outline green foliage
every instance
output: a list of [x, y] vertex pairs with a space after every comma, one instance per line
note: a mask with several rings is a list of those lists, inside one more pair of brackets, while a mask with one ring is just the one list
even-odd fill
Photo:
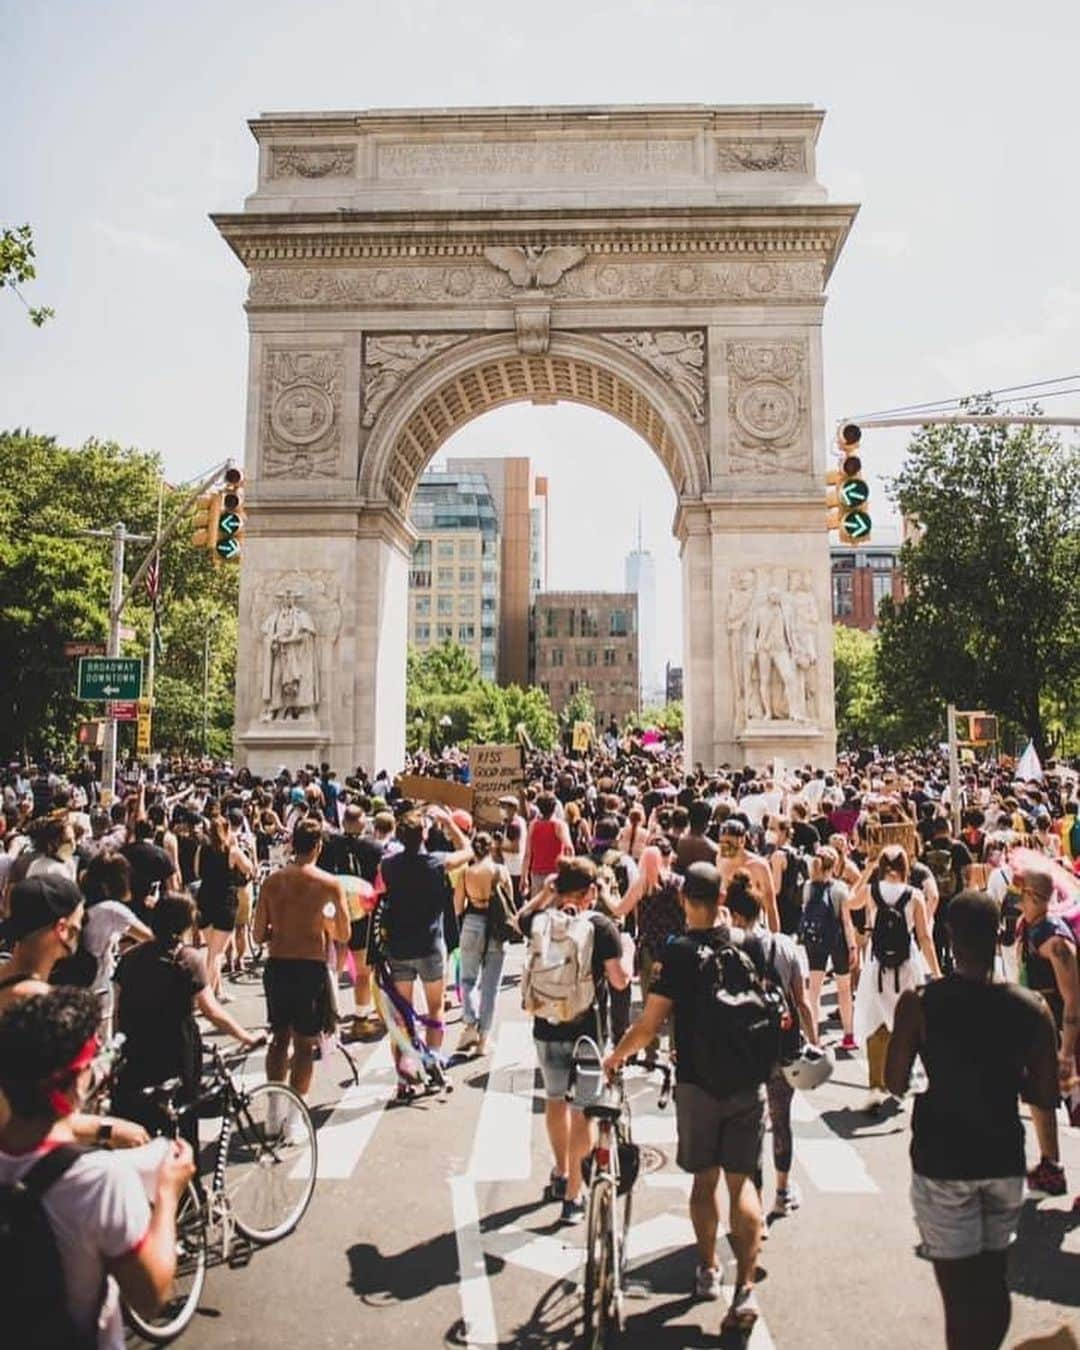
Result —
[[[75, 665], [63, 655], [65, 641], [106, 641], [110, 540], [81, 537], [80, 530], [107, 529], [121, 519], [130, 531], [152, 536], [156, 529], [161, 464], [154, 454], [91, 440], [78, 450], [58, 446], [54, 439], [17, 431], [0, 434], [0, 517], [7, 525], [0, 547], [0, 704], [15, 714], [0, 721], [0, 754], [30, 753], [71, 748], [76, 722], [101, 711], [101, 706], [75, 702]], [[183, 527], [163, 549], [160, 609], [163, 651], [157, 666], [154, 748], [201, 749], [203, 632], [211, 631], [211, 740], [226, 753], [230, 736], [236, 636], [237, 568], [213, 567], [207, 554], [193, 547]], [[147, 657], [152, 612], [144, 588], [139, 587], [124, 612], [124, 623], [137, 631], [123, 654]], [[165, 489], [163, 518], [167, 521], [187, 495], [182, 489]], [[145, 545], [130, 545], [127, 552], [127, 574], [132, 575], [145, 555]], [[121, 726], [121, 741], [134, 733]]]
[[1075, 595], [1080, 568], [1080, 452], [1039, 427], [926, 427], [913, 439], [905, 466], [890, 488], [905, 516], [918, 518], [922, 537], [904, 545], [901, 558], [909, 597], [899, 607], [884, 603], [879, 617], [882, 703], [887, 713], [903, 716], [920, 707], [935, 717], [946, 702], [991, 711], [1019, 725], [1045, 753], [1048, 712], [1060, 723], [1073, 723], [1080, 689], [1080, 606]]
[[653, 726], [665, 733], [667, 737], [681, 738], [683, 734], [683, 702], [679, 700], [661, 706], [645, 709], [638, 718], [632, 720], [643, 727]]
[[576, 722], [582, 721], [596, 726], [596, 711], [594, 698], [590, 687], [586, 684], [579, 684], [576, 690], [567, 701], [561, 715], [564, 724], [571, 729]]
[[[538, 688], [513, 685], [504, 688], [482, 680], [477, 667], [467, 650], [455, 643], [447, 642], [420, 652], [410, 647], [407, 658], [406, 733], [408, 749], [438, 748], [445, 744], [508, 743], [515, 739], [518, 727], [523, 725], [534, 745], [549, 749], [557, 740], [558, 724], [546, 695]], [[442, 726], [443, 718], [449, 718], [449, 727]]]
[[14, 228], [6, 227], [0, 229], [0, 289], [11, 289], [27, 309], [30, 320], [37, 327], [41, 327], [50, 318], [54, 316], [54, 309], [45, 306], [32, 307], [25, 301], [20, 289], [21, 285], [36, 278], [35, 255], [32, 230], [28, 223]]

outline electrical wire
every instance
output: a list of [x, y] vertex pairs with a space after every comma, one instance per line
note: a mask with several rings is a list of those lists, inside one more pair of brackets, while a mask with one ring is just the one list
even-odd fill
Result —
[[[1006, 402], [1023, 401], [1026, 395], [1016, 392], [1043, 388], [1073, 380], [1080, 379], [1080, 372], [1068, 376], [1016, 385], [927, 402], [862, 413], [847, 419], [856, 423], [861, 419], [914, 414], [924, 411], [943, 411], [958, 407], [964, 400], [975, 397], [987, 397]], [[1016, 394], [1015, 398], [1000, 400], [999, 395]], [[1043, 398], [1057, 396], [1057, 393], [1038, 396]], [[1059, 393], [1076, 392], [1073, 390], [1066, 390]]]

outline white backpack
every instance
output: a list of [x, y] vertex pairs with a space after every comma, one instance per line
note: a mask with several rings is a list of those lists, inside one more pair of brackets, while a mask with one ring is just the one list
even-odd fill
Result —
[[596, 992], [592, 971], [592, 962], [595, 928], [589, 914], [570, 911], [546, 910], [536, 915], [532, 923], [522, 978], [522, 1006], [527, 1013], [553, 1023], [566, 1023], [575, 1020], [594, 1004]]

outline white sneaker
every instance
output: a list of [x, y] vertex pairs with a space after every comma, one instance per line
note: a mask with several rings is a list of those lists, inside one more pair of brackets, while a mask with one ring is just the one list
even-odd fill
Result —
[[775, 1200], [769, 1216], [771, 1218], [784, 1218], [800, 1208], [801, 1196], [794, 1186], [790, 1185], [787, 1189], [777, 1191]]
[[480, 1037], [476, 1024], [467, 1023], [463, 1027], [455, 1049], [455, 1053], [462, 1054], [470, 1051], [478, 1044]]
[[288, 1103], [275, 1093], [270, 1098], [267, 1109], [266, 1132], [268, 1138], [274, 1138], [281, 1134], [285, 1121], [288, 1108]]
[[285, 1128], [284, 1139], [286, 1144], [293, 1147], [298, 1147], [308, 1143], [308, 1135], [305, 1123], [296, 1108], [292, 1108]]
[[697, 1299], [712, 1301], [718, 1301], [721, 1296], [721, 1273], [718, 1267], [706, 1267], [698, 1266], [696, 1273], [694, 1293]]
[[744, 1336], [750, 1336], [759, 1315], [759, 1308], [754, 1290], [741, 1285], [736, 1290], [730, 1307], [721, 1325], [721, 1332], [736, 1329]]
[[861, 1109], [865, 1112], [876, 1113], [881, 1110], [886, 1100], [886, 1094], [877, 1089], [872, 1089], [870, 1092]]

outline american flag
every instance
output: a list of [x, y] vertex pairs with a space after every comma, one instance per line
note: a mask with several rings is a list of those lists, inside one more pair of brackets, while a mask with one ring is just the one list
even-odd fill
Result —
[[160, 554], [155, 554], [145, 574], [145, 584], [148, 597], [155, 606], [160, 592]]

